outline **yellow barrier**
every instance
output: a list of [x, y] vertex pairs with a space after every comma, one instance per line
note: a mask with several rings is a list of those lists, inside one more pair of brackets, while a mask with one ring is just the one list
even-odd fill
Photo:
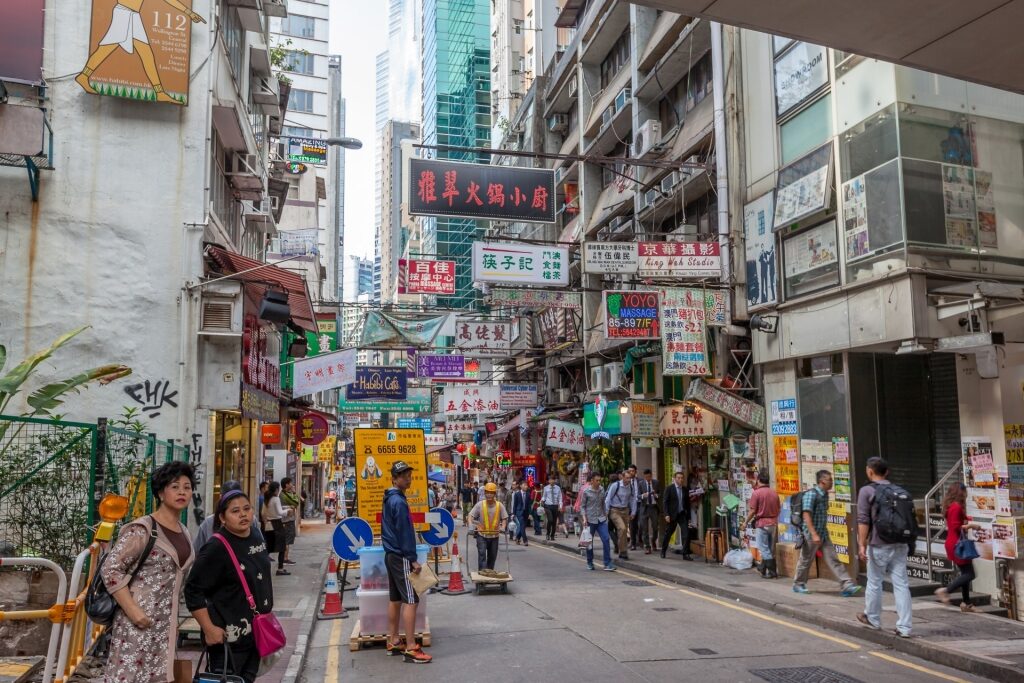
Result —
[[[93, 579], [104, 546], [96, 539], [76, 560], [69, 586], [69, 593], [75, 590], [75, 598], [68, 597], [67, 601], [60, 606], [62, 626], [60, 640], [59, 654], [57, 659], [55, 680], [65, 683], [72, 676], [91, 645], [102, 632], [103, 628], [91, 623], [85, 611], [85, 600], [88, 588]], [[85, 560], [89, 560], [89, 568], [83, 579]], [[97, 537], [102, 535], [98, 530]]]

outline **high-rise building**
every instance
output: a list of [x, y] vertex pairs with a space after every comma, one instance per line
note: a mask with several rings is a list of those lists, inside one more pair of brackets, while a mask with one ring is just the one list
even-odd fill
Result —
[[[382, 174], [382, 162], [379, 145], [374, 156], [374, 242], [373, 275], [374, 279], [373, 300], [377, 302], [381, 301], [381, 250], [380, 235], [382, 228], [381, 190]], [[385, 125], [389, 116], [389, 96], [390, 88], [388, 51], [383, 51], [376, 56], [375, 118], [375, 140], [380, 140]]]
[[328, 84], [329, 74], [328, 36], [329, 32], [329, 9], [327, 0], [290, 0], [287, 18], [271, 18], [270, 27], [271, 41], [274, 47], [284, 49], [287, 76], [292, 82], [286, 118], [282, 132], [283, 136], [316, 137], [327, 137], [329, 126]]
[[[491, 135], [490, 44], [490, 3], [486, 0], [423, 0], [422, 73], [422, 136], [425, 145], [489, 148]], [[472, 242], [484, 234], [482, 224], [473, 220], [431, 217], [422, 219], [423, 252], [456, 262], [456, 294], [450, 297], [438, 297], [438, 307], [473, 308], [479, 298], [472, 286], [471, 258]], [[475, 151], [442, 149], [435, 150], [437, 158], [484, 163], [488, 162], [488, 156]]]
[[390, 0], [389, 17], [388, 66], [389, 93], [388, 104], [388, 118], [400, 121], [419, 122], [421, 114], [420, 69], [420, 19], [417, 0]]
[[382, 209], [382, 222], [378, 233], [380, 244], [381, 302], [391, 303], [397, 301], [398, 260], [404, 255], [411, 236], [413, 219], [409, 216], [407, 203], [402, 196], [403, 178], [402, 151], [401, 146], [404, 140], [419, 140], [419, 125], [401, 121], [389, 121], [384, 125], [379, 152], [382, 160], [382, 177], [379, 196]]
[[346, 255], [344, 263], [344, 290], [347, 301], [355, 301], [358, 296], [364, 294], [372, 294], [373, 288], [373, 260], [355, 255]]

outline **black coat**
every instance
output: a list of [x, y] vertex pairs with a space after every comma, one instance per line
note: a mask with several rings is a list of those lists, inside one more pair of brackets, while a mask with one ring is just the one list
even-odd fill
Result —
[[524, 492], [520, 491], [522, 490], [511, 493], [512, 509], [511, 515], [514, 517], [519, 515], [528, 516], [530, 512], [531, 491]]
[[[676, 487], [674, 483], [667, 486], [662, 496], [662, 510], [663, 514], [674, 518], [679, 508], [679, 500], [676, 491]], [[683, 501], [683, 512], [688, 515], [690, 510], [690, 504], [688, 487], [684, 484], [681, 488]]]
[[[660, 503], [661, 495], [659, 492], [659, 484], [657, 480], [653, 478], [649, 485], [646, 480], [641, 478], [636, 482], [638, 501], [638, 506], [645, 506], [654, 505], [660, 508]], [[646, 498], [644, 494], [648, 492], [648, 487], [652, 495]]]

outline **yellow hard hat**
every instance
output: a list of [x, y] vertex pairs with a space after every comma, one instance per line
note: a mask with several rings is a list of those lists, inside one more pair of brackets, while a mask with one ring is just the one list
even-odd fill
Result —
[[484, 486], [485, 493], [497, 493], [497, 486], [492, 481]]

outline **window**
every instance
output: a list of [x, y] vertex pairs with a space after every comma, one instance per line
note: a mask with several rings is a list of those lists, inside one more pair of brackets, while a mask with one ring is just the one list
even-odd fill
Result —
[[699, 60], [690, 71], [687, 77], [687, 89], [686, 110], [689, 111], [706, 98], [712, 91], [712, 72], [711, 57], [710, 53]]
[[316, 20], [312, 17], [297, 15], [290, 15], [281, 21], [281, 33], [293, 36], [307, 38], [314, 38], [316, 33], [315, 29], [316, 25]]
[[521, 35], [523, 31], [524, 24], [523, 20], [515, 19], [513, 21], [513, 31], [515, 35]]
[[288, 104], [288, 109], [294, 111], [299, 112], [312, 113], [314, 110], [314, 92], [305, 90], [292, 89]]
[[836, 220], [833, 219], [825, 223], [784, 239], [783, 243], [784, 261], [784, 292], [787, 299], [807, 294], [839, 284], [839, 264]]
[[829, 142], [779, 171], [776, 192], [776, 203], [773, 230], [777, 230], [794, 224], [802, 219], [827, 209], [831, 203], [832, 165], [832, 144]]
[[245, 49], [244, 30], [241, 25], [237, 12], [233, 7], [228, 7], [224, 13], [224, 17], [221, 27], [222, 35], [228, 55], [229, 62], [237, 81], [243, 73], [243, 64]]
[[809, 99], [829, 83], [827, 51], [825, 47], [807, 43], [797, 43], [790, 49], [775, 59], [774, 74], [777, 116], [782, 117]]
[[780, 36], [772, 36], [773, 50], [776, 55], [780, 53], [795, 41], [791, 38]]
[[611, 81], [615, 78], [623, 66], [628, 62], [630, 55], [630, 49], [629, 30], [623, 33], [612, 47], [609, 53], [602, 62], [600, 66], [600, 85], [602, 89], [608, 86]]
[[782, 164], [789, 164], [803, 154], [821, 145], [832, 136], [831, 94], [829, 93], [781, 125], [780, 129]]
[[898, 157], [898, 144], [897, 125], [894, 107], [887, 108], [856, 125], [840, 137], [840, 147], [842, 178], [851, 179]]
[[315, 71], [315, 56], [307, 52], [288, 51], [285, 57], [285, 64], [289, 66], [291, 71], [298, 74], [312, 75]]
[[310, 138], [314, 137], [314, 132], [311, 128], [291, 126], [283, 126], [282, 131], [282, 137], [303, 137]]
[[862, 175], [850, 179], [842, 186], [844, 237], [846, 241], [846, 258], [848, 262], [887, 251], [894, 247], [902, 247], [903, 234], [900, 189], [900, 163], [895, 159]]

